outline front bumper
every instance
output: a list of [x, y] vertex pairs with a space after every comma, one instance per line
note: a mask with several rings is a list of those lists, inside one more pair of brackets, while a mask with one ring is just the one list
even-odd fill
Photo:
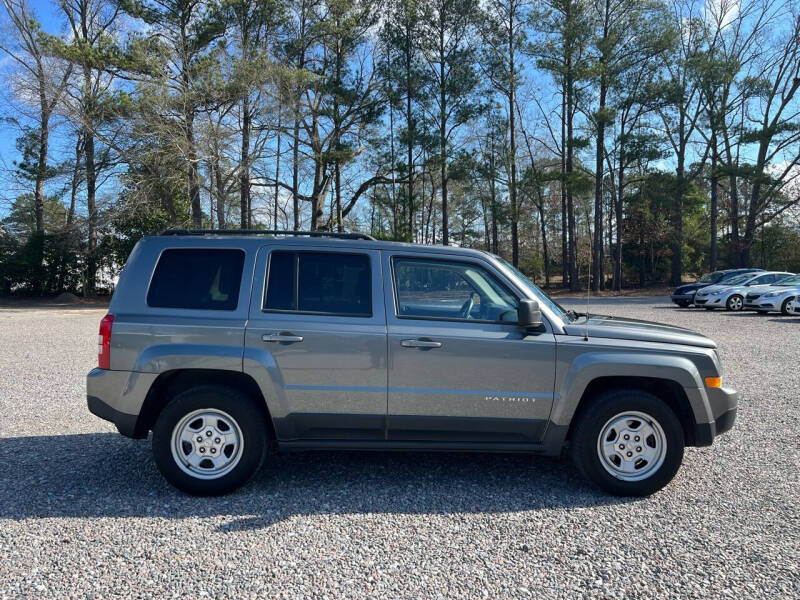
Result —
[[723, 296], [718, 295], [716, 296], [696, 296], [694, 302], [695, 306], [706, 307], [724, 307]]
[[144, 437], [147, 432], [141, 432], [137, 426], [142, 406], [153, 382], [156, 378], [157, 374], [107, 370], [96, 368], [88, 373], [86, 385], [87, 391], [87, 404], [90, 412], [95, 415], [114, 424], [120, 433], [128, 437]]
[[715, 437], [731, 430], [735, 423], [738, 407], [738, 394], [735, 390], [726, 388], [707, 388], [709, 408], [713, 417], [713, 421], [706, 423], [699, 423], [695, 425], [695, 446], [710, 446]]
[[783, 298], [777, 300], [767, 299], [761, 299], [757, 300], [755, 304], [746, 306], [750, 308], [761, 311], [780, 311]]
[[691, 293], [679, 294], [671, 294], [671, 301], [677, 305], [686, 304], [691, 304], [694, 300], [695, 296], [695, 292], [689, 292]]

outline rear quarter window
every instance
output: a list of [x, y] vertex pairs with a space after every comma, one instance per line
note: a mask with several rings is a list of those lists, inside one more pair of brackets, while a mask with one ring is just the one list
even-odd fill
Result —
[[235, 310], [237, 307], [245, 254], [241, 249], [165, 249], [161, 254], [150, 284], [147, 296], [147, 304], [152, 307], [211, 310]]

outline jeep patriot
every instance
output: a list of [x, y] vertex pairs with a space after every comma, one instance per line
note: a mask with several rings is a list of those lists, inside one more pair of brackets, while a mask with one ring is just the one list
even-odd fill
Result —
[[201, 495], [224, 494], [242, 485], [258, 471], [271, 447], [281, 451], [323, 449], [527, 452], [556, 456], [567, 448], [581, 473], [611, 495], [647, 495], [665, 486], [678, 471], [686, 446], [706, 446], [734, 425], [738, 395], [722, 385], [719, 355], [713, 340], [687, 329], [631, 319], [580, 314], [561, 308], [506, 260], [479, 250], [377, 241], [365, 235], [304, 232], [170, 231], [139, 240], [126, 263], [99, 333], [98, 366], [86, 376], [89, 411], [115, 424], [122, 435], [145, 439], [151, 431], [155, 463], [168, 481], [185, 492]]

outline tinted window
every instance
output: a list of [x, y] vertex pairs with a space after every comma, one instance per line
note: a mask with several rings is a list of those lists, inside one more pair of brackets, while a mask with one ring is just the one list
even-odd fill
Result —
[[394, 279], [398, 317], [425, 318], [517, 322], [517, 301], [496, 279], [481, 268], [473, 264], [456, 262], [399, 258], [394, 260]]
[[372, 315], [371, 296], [371, 275], [369, 257], [361, 254], [330, 253], [324, 252], [273, 252], [271, 256], [265, 304], [265, 309], [309, 313], [317, 313], [367, 317]]
[[277, 310], [295, 310], [296, 278], [296, 254], [292, 253], [273, 252], [270, 257], [269, 268], [269, 284], [267, 288], [265, 307]]
[[147, 296], [148, 305], [155, 307], [193, 309], [234, 310], [237, 306], [245, 253], [241, 250], [229, 249], [169, 249], [162, 252], [153, 276]]

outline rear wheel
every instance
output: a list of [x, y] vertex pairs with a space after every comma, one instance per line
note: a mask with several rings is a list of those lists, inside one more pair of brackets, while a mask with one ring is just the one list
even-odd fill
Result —
[[185, 391], [175, 396], [162, 411], [153, 429], [153, 451], [157, 466], [166, 479], [181, 491], [196, 495], [218, 495], [227, 493], [244, 484], [259, 470], [265, 458], [269, 435], [264, 415], [251, 398], [225, 386], [203, 385]]
[[744, 306], [744, 298], [740, 295], [734, 293], [726, 302], [726, 309], [729, 311], [741, 311]]
[[636, 390], [611, 390], [596, 397], [579, 414], [571, 436], [571, 451], [574, 462], [583, 475], [609, 493], [624, 496], [646, 496], [662, 488], [671, 481], [681, 465], [685, 444], [682, 426], [676, 415], [661, 399], [647, 392]]
[[793, 301], [792, 297], [788, 298], [782, 303], [781, 307], [781, 311], [780, 311], [782, 315], [788, 315], [790, 314], [789, 309], [789, 304]]
[[678, 302], [676, 303], [678, 307], [682, 308], [686, 308], [689, 307], [689, 303], [684, 301], [680, 302]]

